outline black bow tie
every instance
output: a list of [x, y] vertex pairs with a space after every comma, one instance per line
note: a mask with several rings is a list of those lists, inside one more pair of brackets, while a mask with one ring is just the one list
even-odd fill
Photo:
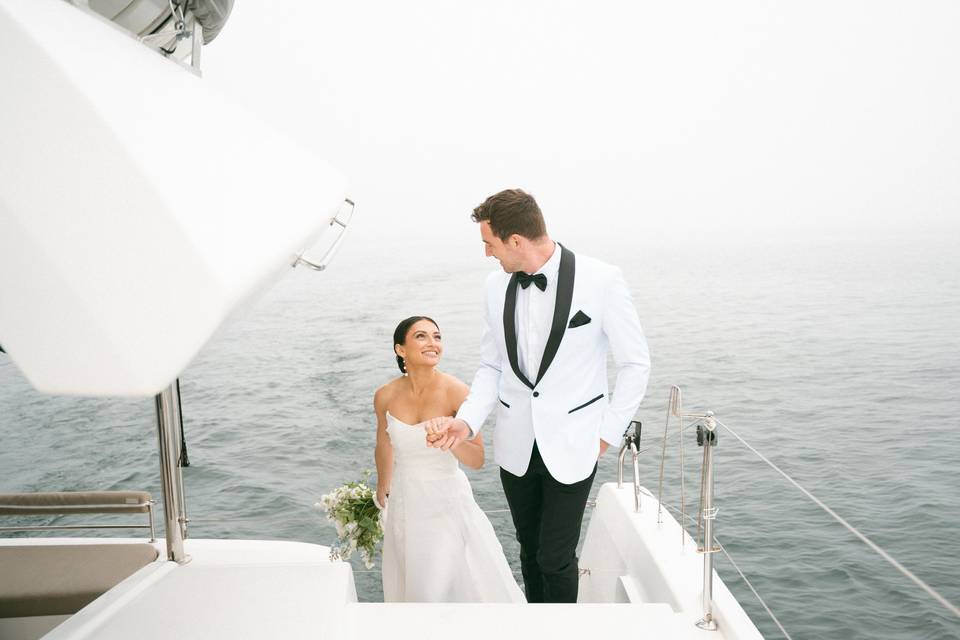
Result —
[[518, 282], [523, 289], [527, 289], [531, 283], [535, 284], [538, 289], [545, 291], [547, 284], [547, 277], [543, 274], [530, 275], [522, 271], [517, 273], [517, 278]]

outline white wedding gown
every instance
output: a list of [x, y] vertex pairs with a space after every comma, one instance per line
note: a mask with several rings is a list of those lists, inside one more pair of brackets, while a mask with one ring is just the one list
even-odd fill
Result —
[[513, 576], [491, 524], [474, 500], [469, 482], [452, 453], [426, 446], [424, 429], [407, 424], [387, 413], [387, 430], [393, 447], [394, 469], [391, 490], [384, 515], [384, 535], [382, 565], [384, 602], [525, 602], [524, 596]]

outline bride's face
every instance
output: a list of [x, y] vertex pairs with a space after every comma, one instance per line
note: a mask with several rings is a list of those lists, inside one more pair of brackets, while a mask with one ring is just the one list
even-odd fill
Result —
[[441, 335], [438, 327], [428, 320], [420, 320], [411, 326], [407, 333], [404, 344], [397, 346], [397, 353], [404, 359], [406, 368], [418, 366], [435, 366], [439, 363], [442, 353]]

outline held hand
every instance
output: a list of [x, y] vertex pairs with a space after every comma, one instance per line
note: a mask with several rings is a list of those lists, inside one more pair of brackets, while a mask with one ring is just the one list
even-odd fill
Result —
[[609, 444], [602, 439], [600, 439], [599, 452], [598, 459], [603, 456], [609, 447]]
[[461, 419], [451, 419], [446, 423], [442, 433], [442, 437], [429, 444], [429, 445], [446, 451], [456, 446], [471, 435], [469, 427], [466, 422]]
[[426, 435], [426, 444], [429, 448], [436, 442], [442, 438], [448, 424], [453, 420], [448, 416], [441, 416], [425, 421], [419, 424], [424, 428]]

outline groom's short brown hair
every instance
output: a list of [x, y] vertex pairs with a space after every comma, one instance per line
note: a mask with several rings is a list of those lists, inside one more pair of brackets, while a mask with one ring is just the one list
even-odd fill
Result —
[[546, 236], [546, 228], [542, 213], [533, 196], [520, 189], [507, 189], [491, 196], [473, 210], [471, 218], [476, 223], [487, 221], [493, 233], [502, 241], [514, 234], [533, 240]]

